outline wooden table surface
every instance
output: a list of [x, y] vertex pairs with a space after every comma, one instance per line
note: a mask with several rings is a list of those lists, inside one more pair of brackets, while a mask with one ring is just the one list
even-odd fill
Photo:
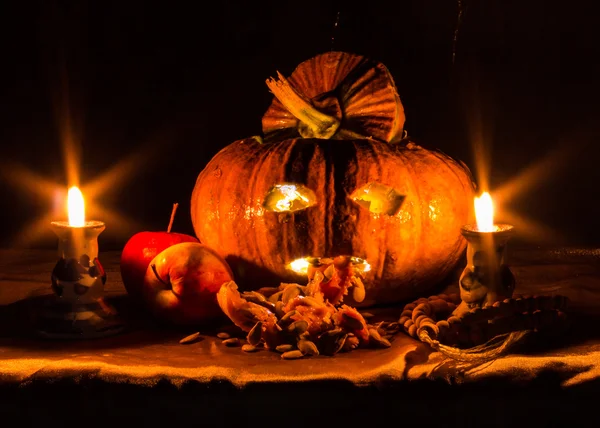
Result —
[[[286, 390], [289, 397], [297, 396], [302, 390], [331, 403], [347, 402], [332, 395], [341, 390], [345, 396], [366, 400], [365, 391], [388, 391], [380, 401], [397, 397], [392, 391], [403, 391], [406, 403], [424, 394], [413, 411], [437, 394], [447, 394], [446, 387], [478, 388], [493, 383], [504, 388], [537, 387], [544, 378], [544, 388], [535, 393], [543, 394], [549, 391], [582, 391], [593, 386], [599, 392], [600, 362], [600, 249], [523, 248], [509, 250], [508, 261], [517, 280], [517, 294], [562, 294], [571, 300], [569, 315], [573, 324], [566, 334], [548, 343], [534, 342], [491, 363], [470, 366], [451, 364], [440, 354], [402, 333], [396, 336], [391, 348], [377, 350], [365, 349], [330, 357], [322, 356], [294, 361], [282, 361], [277, 353], [265, 351], [246, 355], [238, 348], [226, 348], [214, 336], [216, 330], [212, 328], [201, 330], [204, 340], [191, 345], [179, 345], [180, 338], [199, 329], [174, 329], [157, 325], [148, 315], [131, 304], [121, 282], [118, 252], [104, 252], [99, 255], [107, 272], [106, 297], [120, 312], [127, 325], [126, 331], [113, 337], [83, 341], [43, 340], [31, 335], [30, 322], [34, 303], [51, 295], [49, 276], [57, 258], [54, 251], [34, 250], [0, 250], [0, 383], [4, 391], [24, 390], [51, 392], [50, 385], [70, 385], [75, 398], [82, 388], [113, 388], [112, 395], [124, 385], [155, 391], [162, 387], [172, 391], [191, 390], [200, 391], [225, 392], [229, 398], [245, 408], [266, 395], [275, 402], [282, 399], [278, 391]], [[401, 307], [381, 309], [382, 314], [398, 314]], [[449, 409], [450, 401], [444, 403], [430, 405]], [[450, 284], [448, 290], [456, 290], [456, 284]]]

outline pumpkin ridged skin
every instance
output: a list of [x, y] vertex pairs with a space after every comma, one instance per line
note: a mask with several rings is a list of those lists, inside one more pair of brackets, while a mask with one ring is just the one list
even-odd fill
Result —
[[[398, 142], [402, 136], [405, 117], [403, 108], [392, 76], [384, 65], [359, 55], [333, 51], [318, 55], [300, 64], [287, 79], [294, 89], [305, 98], [312, 101], [315, 107], [319, 110], [337, 117], [341, 122], [340, 129], [330, 138], [337, 139], [362, 138], [372, 138], [386, 142]], [[298, 137], [299, 120], [276, 97], [262, 119], [262, 129], [267, 140], [279, 140]]]
[[[252, 138], [235, 142], [219, 151], [198, 176], [191, 198], [191, 215], [195, 232], [199, 240], [220, 252], [231, 266], [241, 287], [249, 289], [286, 282], [306, 282], [305, 278], [297, 276], [286, 267], [294, 259], [309, 256], [319, 257], [350, 255], [365, 259], [371, 264], [371, 270], [365, 274], [366, 298], [361, 306], [402, 301], [416, 297], [440, 282], [453, 270], [467, 245], [460, 232], [461, 226], [472, 222], [473, 183], [468, 169], [444, 154], [427, 150], [415, 144], [384, 144], [368, 139], [342, 141], [315, 139], [293, 139], [265, 145]], [[271, 186], [282, 183], [303, 184], [316, 194], [316, 204], [304, 210], [286, 213], [268, 211], [262, 205]], [[374, 214], [349, 198], [353, 191], [371, 182], [377, 182], [393, 188], [406, 197], [397, 215]]]

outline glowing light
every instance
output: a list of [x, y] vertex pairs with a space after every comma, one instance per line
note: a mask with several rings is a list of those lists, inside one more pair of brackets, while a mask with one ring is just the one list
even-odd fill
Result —
[[354, 191], [350, 197], [356, 202], [370, 211], [377, 214], [384, 214], [392, 216], [398, 213], [405, 197], [393, 188], [379, 183], [372, 182]]
[[[308, 269], [311, 264], [319, 266], [323, 263], [332, 263], [333, 259], [329, 258], [323, 258], [305, 257], [293, 261], [288, 265], [291, 270], [297, 273], [306, 275], [308, 273]], [[350, 257], [350, 260], [356, 270], [362, 272], [367, 272], [371, 270], [371, 266], [366, 260], [356, 257]]]
[[303, 194], [299, 193], [295, 185], [283, 185], [279, 187], [279, 189], [284, 197], [276, 202], [276, 206], [277, 210], [281, 211], [285, 211], [290, 210], [293, 201], [299, 200], [305, 203], [308, 203], [308, 199]]
[[491, 197], [488, 192], [484, 192], [480, 197], [476, 197], [474, 202], [475, 206], [475, 211], [477, 226], [478, 230], [482, 232], [491, 232], [495, 231], [493, 218], [494, 214], [493, 202]]
[[315, 204], [316, 197], [312, 191], [303, 185], [289, 184], [277, 184], [268, 192], [263, 205], [266, 209], [277, 212], [291, 212], [305, 209]]
[[68, 190], [68, 211], [69, 225], [76, 227], [83, 227], [85, 224], [85, 212], [83, 195], [82, 194], [78, 187], [74, 186]]
[[290, 266], [290, 269], [297, 273], [303, 274], [307, 274], [308, 272], [308, 268], [310, 264], [306, 258], [300, 258], [302, 259], [297, 259], [290, 263], [289, 268]]

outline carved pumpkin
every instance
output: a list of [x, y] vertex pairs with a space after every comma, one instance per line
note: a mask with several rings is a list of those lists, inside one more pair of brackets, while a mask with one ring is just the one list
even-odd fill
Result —
[[[473, 185], [469, 171], [464, 165], [439, 152], [427, 150], [405, 139], [396, 144], [388, 143], [399, 139], [404, 121], [403, 110], [389, 73], [380, 65], [356, 56], [332, 52], [307, 62], [306, 69], [299, 67], [288, 80], [279, 75], [279, 80], [266, 82], [277, 97], [262, 121], [267, 143], [258, 138], [245, 139], [233, 143], [217, 153], [199, 175], [192, 194], [191, 215], [195, 232], [200, 241], [218, 250], [230, 264], [241, 287], [254, 289], [283, 282], [307, 282], [298, 267], [314, 259], [346, 255], [361, 268], [367, 295], [362, 305], [397, 302], [418, 296], [443, 280], [453, 269], [467, 245], [459, 229], [472, 220]], [[362, 118], [345, 113], [362, 103]], [[364, 95], [372, 92], [385, 108], [380, 109]], [[349, 92], [362, 92], [361, 96], [350, 102]], [[328, 72], [316, 77], [319, 66]], [[278, 140], [283, 135], [299, 137]], [[314, 86], [305, 74], [313, 75]], [[318, 134], [322, 138], [301, 138]], [[335, 57], [330, 70], [325, 67]], [[369, 93], [368, 84], [375, 86]]]

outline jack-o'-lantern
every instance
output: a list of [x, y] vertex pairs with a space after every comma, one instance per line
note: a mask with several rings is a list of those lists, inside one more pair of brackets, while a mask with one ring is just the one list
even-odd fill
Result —
[[332, 52], [317, 57], [300, 65], [289, 79], [269, 80], [268, 85], [277, 97], [263, 119], [265, 139], [251, 138], [234, 142], [217, 153], [199, 175], [192, 194], [191, 215], [195, 232], [200, 241], [221, 252], [235, 272], [236, 281], [244, 288], [257, 288], [275, 283], [302, 281], [309, 265], [325, 258], [346, 256], [362, 275], [366, 293], [363, 305], [397, 302], [417, 296], [441, 281], [452, 271], [466, 246], [459, 227], [471, 221], [473, 185], [469, 171], [465, 166], [440, 152], [427, 150], [401, 137], [404, 120], [403, 110], [392, 79], [384, 66], [354, 55]]

